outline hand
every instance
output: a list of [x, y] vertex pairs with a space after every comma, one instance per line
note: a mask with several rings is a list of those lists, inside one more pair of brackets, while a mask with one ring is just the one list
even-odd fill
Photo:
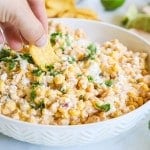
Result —
[[[47, 37], [46, 35], [48, 31], [48, 26], [46, 14], [45, 10], [44, 1], [42, 0], [0, 0], [0, 25], [3, 31], [6, 40], [9, 45], [12, 49], [20, 50], [25, 42], [25, 44], [34, 44], [39, 47], [42, 46], [46, 43]], [[3, 42], [2, 33], [0, 33], [0, 43], [2, 43]]]

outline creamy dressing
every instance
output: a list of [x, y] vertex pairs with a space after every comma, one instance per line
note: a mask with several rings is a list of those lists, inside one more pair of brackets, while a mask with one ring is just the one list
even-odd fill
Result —
[[94, 62], [89, 66], [89, 68], [87, 70], [89, 75], [93, 77], [95, 82], [99, 83], [103, 83], [103, 80], [100, 76], [101, 70], [98, 63]]
[[23, 76], [21, 81], [23, 85], [26, 85], [30, 83], [30, 80], [24, 76]]
[[28, 62], [25, 60], [20, 60], [20, 66], [22, 70], [26, 71], [28, 66]]
[[7, 73], [3, 73], [0, 78], [2, 78], [0, 79], [4, 81], [7, 80]]

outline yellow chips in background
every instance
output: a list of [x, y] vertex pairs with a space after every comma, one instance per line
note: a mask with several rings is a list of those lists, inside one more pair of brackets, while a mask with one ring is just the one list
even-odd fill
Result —
[[53, 18], [59, 17], [72, 18], [83, 18], [87, 19], [98, 20], [98, 16], [97, 15], [93, 10], [89, 9], [81, 8], [77, 8], [75, 4], [75, 0], [45, 0], [45, 4], [48, 17]]

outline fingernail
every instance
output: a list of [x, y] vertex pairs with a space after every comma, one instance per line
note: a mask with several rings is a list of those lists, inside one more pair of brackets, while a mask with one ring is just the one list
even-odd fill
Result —
[[36, 41], [35, 45], [39, 47], [41, 47], [45, 45], [47, 41], [47, 36], [44, 34], [41, 38]]
[[23, 47], [22, 43], [16, 43], [14, 44], [13, 42], [13, 45], [9, 46], [16, 51], [21, 51]]

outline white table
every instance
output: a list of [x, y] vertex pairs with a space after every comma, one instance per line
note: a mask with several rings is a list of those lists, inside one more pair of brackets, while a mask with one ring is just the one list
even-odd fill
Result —
[[[148, 128], [148, 121], [150, 120], [150, 116], [146, 116], [148, 117], [144, 120], [133, 129], [113, 139], [110, 139], [106, 141], [99, 143], [83, 146], [75, 147], [63, 148], [57, 147], [52, 147], [40, 146], [21, 142], [5, 136], [1, 134], [0, 135], [0, 150], [51, 150], [100, 150], [146, 150], [150, 150], [150, 131]], [[128, 7], [131, 3], [135, 3], [140, 7], [144, 5], [145, 3], [150, 2], [150, 0], [126, 0], [126, 2], [123, 7], [118, 9], [117, 11], [109, 12], [104, 12], [103, 8], [100, 5], [99, 0], [83, 0], [82, 2], [77, 5], [82, 6], [80, 7], [85, 6], [91, 8], [95, 10], [99, 13], [100, 17], [103, 21], [112, 23], [117, 24], [119, 24], [121, 17], [121, 15], [125, 13]]]

